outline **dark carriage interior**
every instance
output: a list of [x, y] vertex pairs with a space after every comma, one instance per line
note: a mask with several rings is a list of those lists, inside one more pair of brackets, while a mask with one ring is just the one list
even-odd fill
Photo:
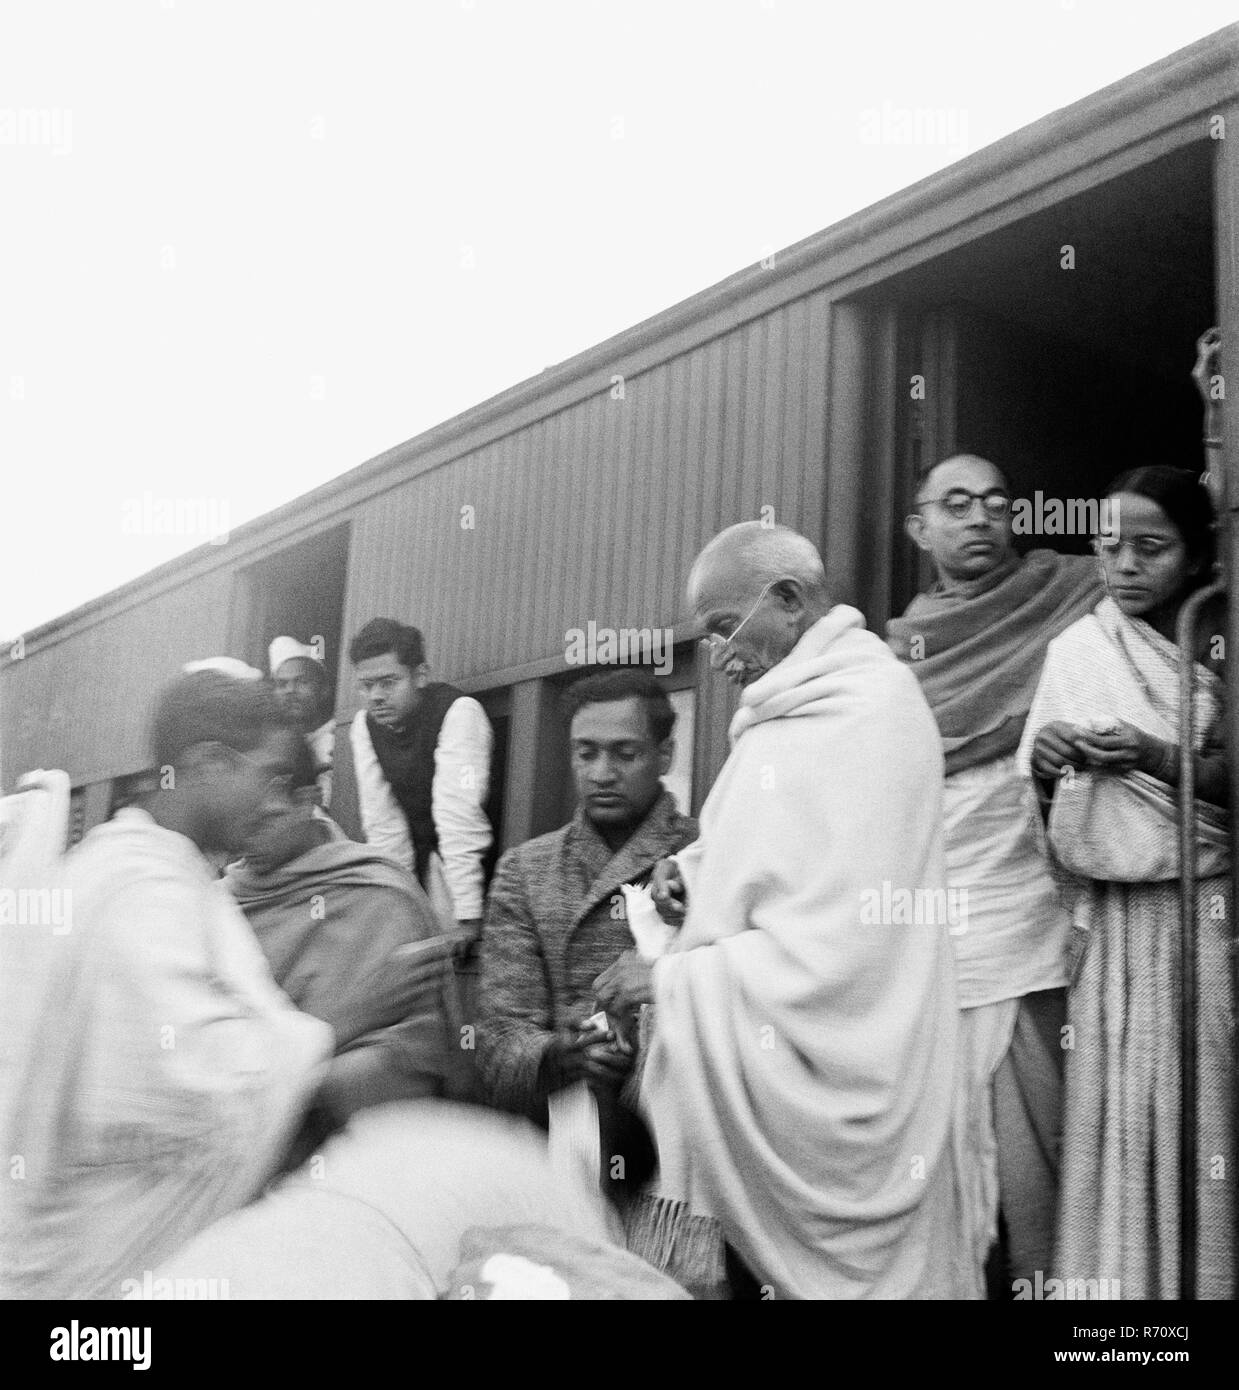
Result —
[[[1214, 257], [1212, 142], [1204, 139], [1087, 190], [917, 268], [883, 288], [914, 321], [929, 311], [946, 312], [954, 330], [954, 451], [979, 453], [1004, 466], [1017, 496], [1099, 497], [1110, 478], [1127, 468], [1155, 461], [1195, 470], [1203, 468], [1201, 404], [1191, 376], [1197, 337], [1216, 321]], [[1076, 551], [1086, 548], [1087, 536], [1048, 535], [1019, 542]], [[1074, 269], [1064, 269], [1065, 246], [1074, 250]]]
[[336, 685], [343, 634], [344, 602], [347, 581], [350, 526], [346, 523], [296, 543], [248, 568], [241, 577], [248, 594], [248, 630], [245, 635], [245, 660], [267, 673], [269, 643], [278, 635], [290, 635], [305, 643], [318, 636], [323, 639], [329, 703], [334, 708], [338, 694]]

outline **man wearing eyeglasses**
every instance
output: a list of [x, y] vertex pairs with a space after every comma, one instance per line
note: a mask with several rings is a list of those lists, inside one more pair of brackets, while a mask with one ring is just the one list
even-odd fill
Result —
[[364, 837], [415, 874], [448, 928], [454, 923], [461, 949], [466, 951], [481, 931], [486, 860], [494, 835], [484, 808], [489, 787], [493, 732], [480, 703], [453, 686], [431, 680], [421, 630], [384, 617], [369, 622], [354, 636], [348, 651], [364, 706], [351, 725], [350, 740]]
[[945, 757], [944, 804], [948, 877], [953, 890], [966, 895], [967, 917], [953, 937], [961, 1014], [960, 1131], [966, 1146], [970, 1225], [978, 1264], [986, 1261], [1003, 1215], [1009, 1278], [1028, 1277], [1051, 1267], [1055, 1206], [1069, 921], [1048, 868], [1040, 815], [1015, 767], [1015, 755], [1050, 641], [1100, 601], [1102, 589], [1095, 560], [1038, 549], [1022, 557], [1013, 548], [1010, 486], [1000, 469], [984, 458], [959, 454], [928, 468], [919, 478], [906, 533], [933, 561], [937, 580], [887, 627], [891, 647], [918, 677], [940, 729]]
[[711, 645], [711, 665], [742, 688], [731, 730], [732, 750], [700, 814], [700, 838], [657, 872], [653, 894], [666, 916], [685, 920], [671, 951], [651, 965], [625, 955], [594, 984], [601, 1005], [618, 1019], [652, 1003], [653, 1027], [642, 1081], [660, 1164], [650, 1255], [674, 1250], [670, 1232], [697, 1244], [711, 1218], [756, 1288], [775, 1298], [953, 1298], [977, 1292], [962, 1285], [951, 1137], [956, 1006], [947, 920], [873, 911], [874, 897], [911, 903], [917, 891], [946, 898], [941, 833], [941, 749], [930, 713], [915, 681], [852, 607], [831, 603], [820, 556], [810, 541], [787, 528], [752, 522], [730, 527], [706, 546], [690, 570], [687, 598]]

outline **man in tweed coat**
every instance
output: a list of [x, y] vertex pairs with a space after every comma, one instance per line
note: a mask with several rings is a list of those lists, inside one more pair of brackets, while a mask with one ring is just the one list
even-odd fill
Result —
[[484, 1091], [492, 1105], [547, 1123], [547, 1096], [579, 1080], [589, 1081], [603, 1110], [612, 1106], [632, 1060], [615, 1046], [614, 1034], [583, 1031], [582, 1024], [596, 1010], [592, 981], [635, 944], [625, 918], [621, 885], [645, 882], [658, 860], [696, 839], [696, 821], [679, 813], [661, 778], [671, 767], [675, 713], [655, 677], [639, 669], [623, 668], [586, 677], [569, 690], [571, 764], [581, 805], [568, 825], [510, 850], [500, 859], [490, 891], [484, 924], [478, 1060]]

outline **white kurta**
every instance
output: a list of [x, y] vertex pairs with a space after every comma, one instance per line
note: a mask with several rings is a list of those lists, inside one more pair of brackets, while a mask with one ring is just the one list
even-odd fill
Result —
[[315, 779], [321, 793], [321, 805], [325, 808], [330, 807], [332, 791], [332, 767], [334, 755], [335, 727], [334, 719], [329, 719], [305, 737], [317, 767], [322, 768]]
[[976, 1292], [966, 1236], [958, 1217], [951, 1137], [956, 1008], [942, 844], [942, 754], [937, 728], [914, 677], [865, 626], [857, 610], [838, 605], [808, 631], [788, 657], [747, 689], [732, 726], [733, 749], [701, 812], [701, 838], [681, 856], [689, 894], [687, 921], [673, 950], [654, 965], [655, 1021], [643, 1086], [660, 1155], [659, 1192], [718, 1220], [759, 1283], [775, 1298], [960, 1297]]
[[132, 807], [91, 833], [68, 862], [66, 882], [73, 896], [73, 930], [56, 940], [44, 980], [31, 982], [43, 995], [38, 1044], [31, 1049], [8, 1135], [23, 1160], [23, 1182], [10, 1184], [4, 1231], [5, 1293], [20, 1297], [121, 1297], [126, 1279], [139, 1278], [207, 1225], [253, 1198], [272, 1175], [333, 1050], [330, 1026], [296, 1010], [274, 984], [264, 958], [239, 908], [190, 840], [158, 826], [146, 812]]
[[1020, 774], [1013, 754], [963, 770], [945, 779], [944, 802], [948, 879], [963, 909], [953, 935], [960, 1007], [973, 1008], [1067, 985], [1070, 919], [1050, 870], [1041, 815], [1031, 784]]
[[[480, 702], [463, 695], [454, 701], [443, 719], [435, 749], [435, 768], [432, 784], [432, 815], [439, 842], [438, 855], [431, 855], [431, 879], [442, 881], [445, 914], [461, 921], [481, 918], [484, 899], [484, 858], [494, 836], [484, 808], [489, 789], [493, 731]], [[371, 742], [364, 709], [355, 715], [350, 731], [361, 818], [366, 841], [392, 856], [412, 873], [415, 869], [415, 854], [407, 820], [383, 772]], [[438, 895], [428, 887], [437, 908]]]

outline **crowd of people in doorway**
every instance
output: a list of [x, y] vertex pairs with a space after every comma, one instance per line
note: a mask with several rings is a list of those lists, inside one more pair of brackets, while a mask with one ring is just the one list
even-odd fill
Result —
[[[567, 689], [566, 730], [578, 805], [567, 825], [495, 855], [486, 807], [494, 738], [479, 701], [431, 677], [420, 631], [390, 618], [366, 623], [347, 651], [363, 707], [336, 737], [323, 652], [286, 635], [272, 641], [267, 674], [225, 657], [194, 663], [160, 693], [151, 736], [159, 787], [88, 834], [61, 865], [75, 921], [8, 977], [40, 1003], [4, 1040], [3, 1155], [20, 1157], [2, 1191], [3, 1292], [16, 1297], [119, 1297], [153, 1279], [222, 1279], [235, 1297], [613, 1297], [954, 1299], [1040, 1296], [1052, 1279], [1072, 1297], [1172, 1298], [1181, 1295], [1177, 783], [1192, 759], [1200, 946], [1197, 1218], [1199, 1295], [1228, 1298], [1233, 1290], [1235, 1049], [1219, 616], [1206, 605], [1197, 650], [1185, 657], [1174, 640], [1180, 607], [1214, 576], [1214, 513], [1197, 478], [1159, 465], [1121, 474], [1107, 490], [1118, 521], [1087, 557], [1013, 548], [1010, 483], [993, 462], [962, 454], [923, 470], [906, 528], [936, 576], [881, 638], [830, 592], [819, 551], [793, 529], [745, 521], [714, 536], [690, 567], [686, 596], [714, 669], [740, 688], [728, 756], [694, 820], [662, 784], [677, 751], [674, 711], [661, 681], [635, 666], [592, 672]], [[1193, 661], [1194, 745], [1179, 748], [1180, 665]], [[331, 814], [350, 784], [365, 842], [348, 838]]]

